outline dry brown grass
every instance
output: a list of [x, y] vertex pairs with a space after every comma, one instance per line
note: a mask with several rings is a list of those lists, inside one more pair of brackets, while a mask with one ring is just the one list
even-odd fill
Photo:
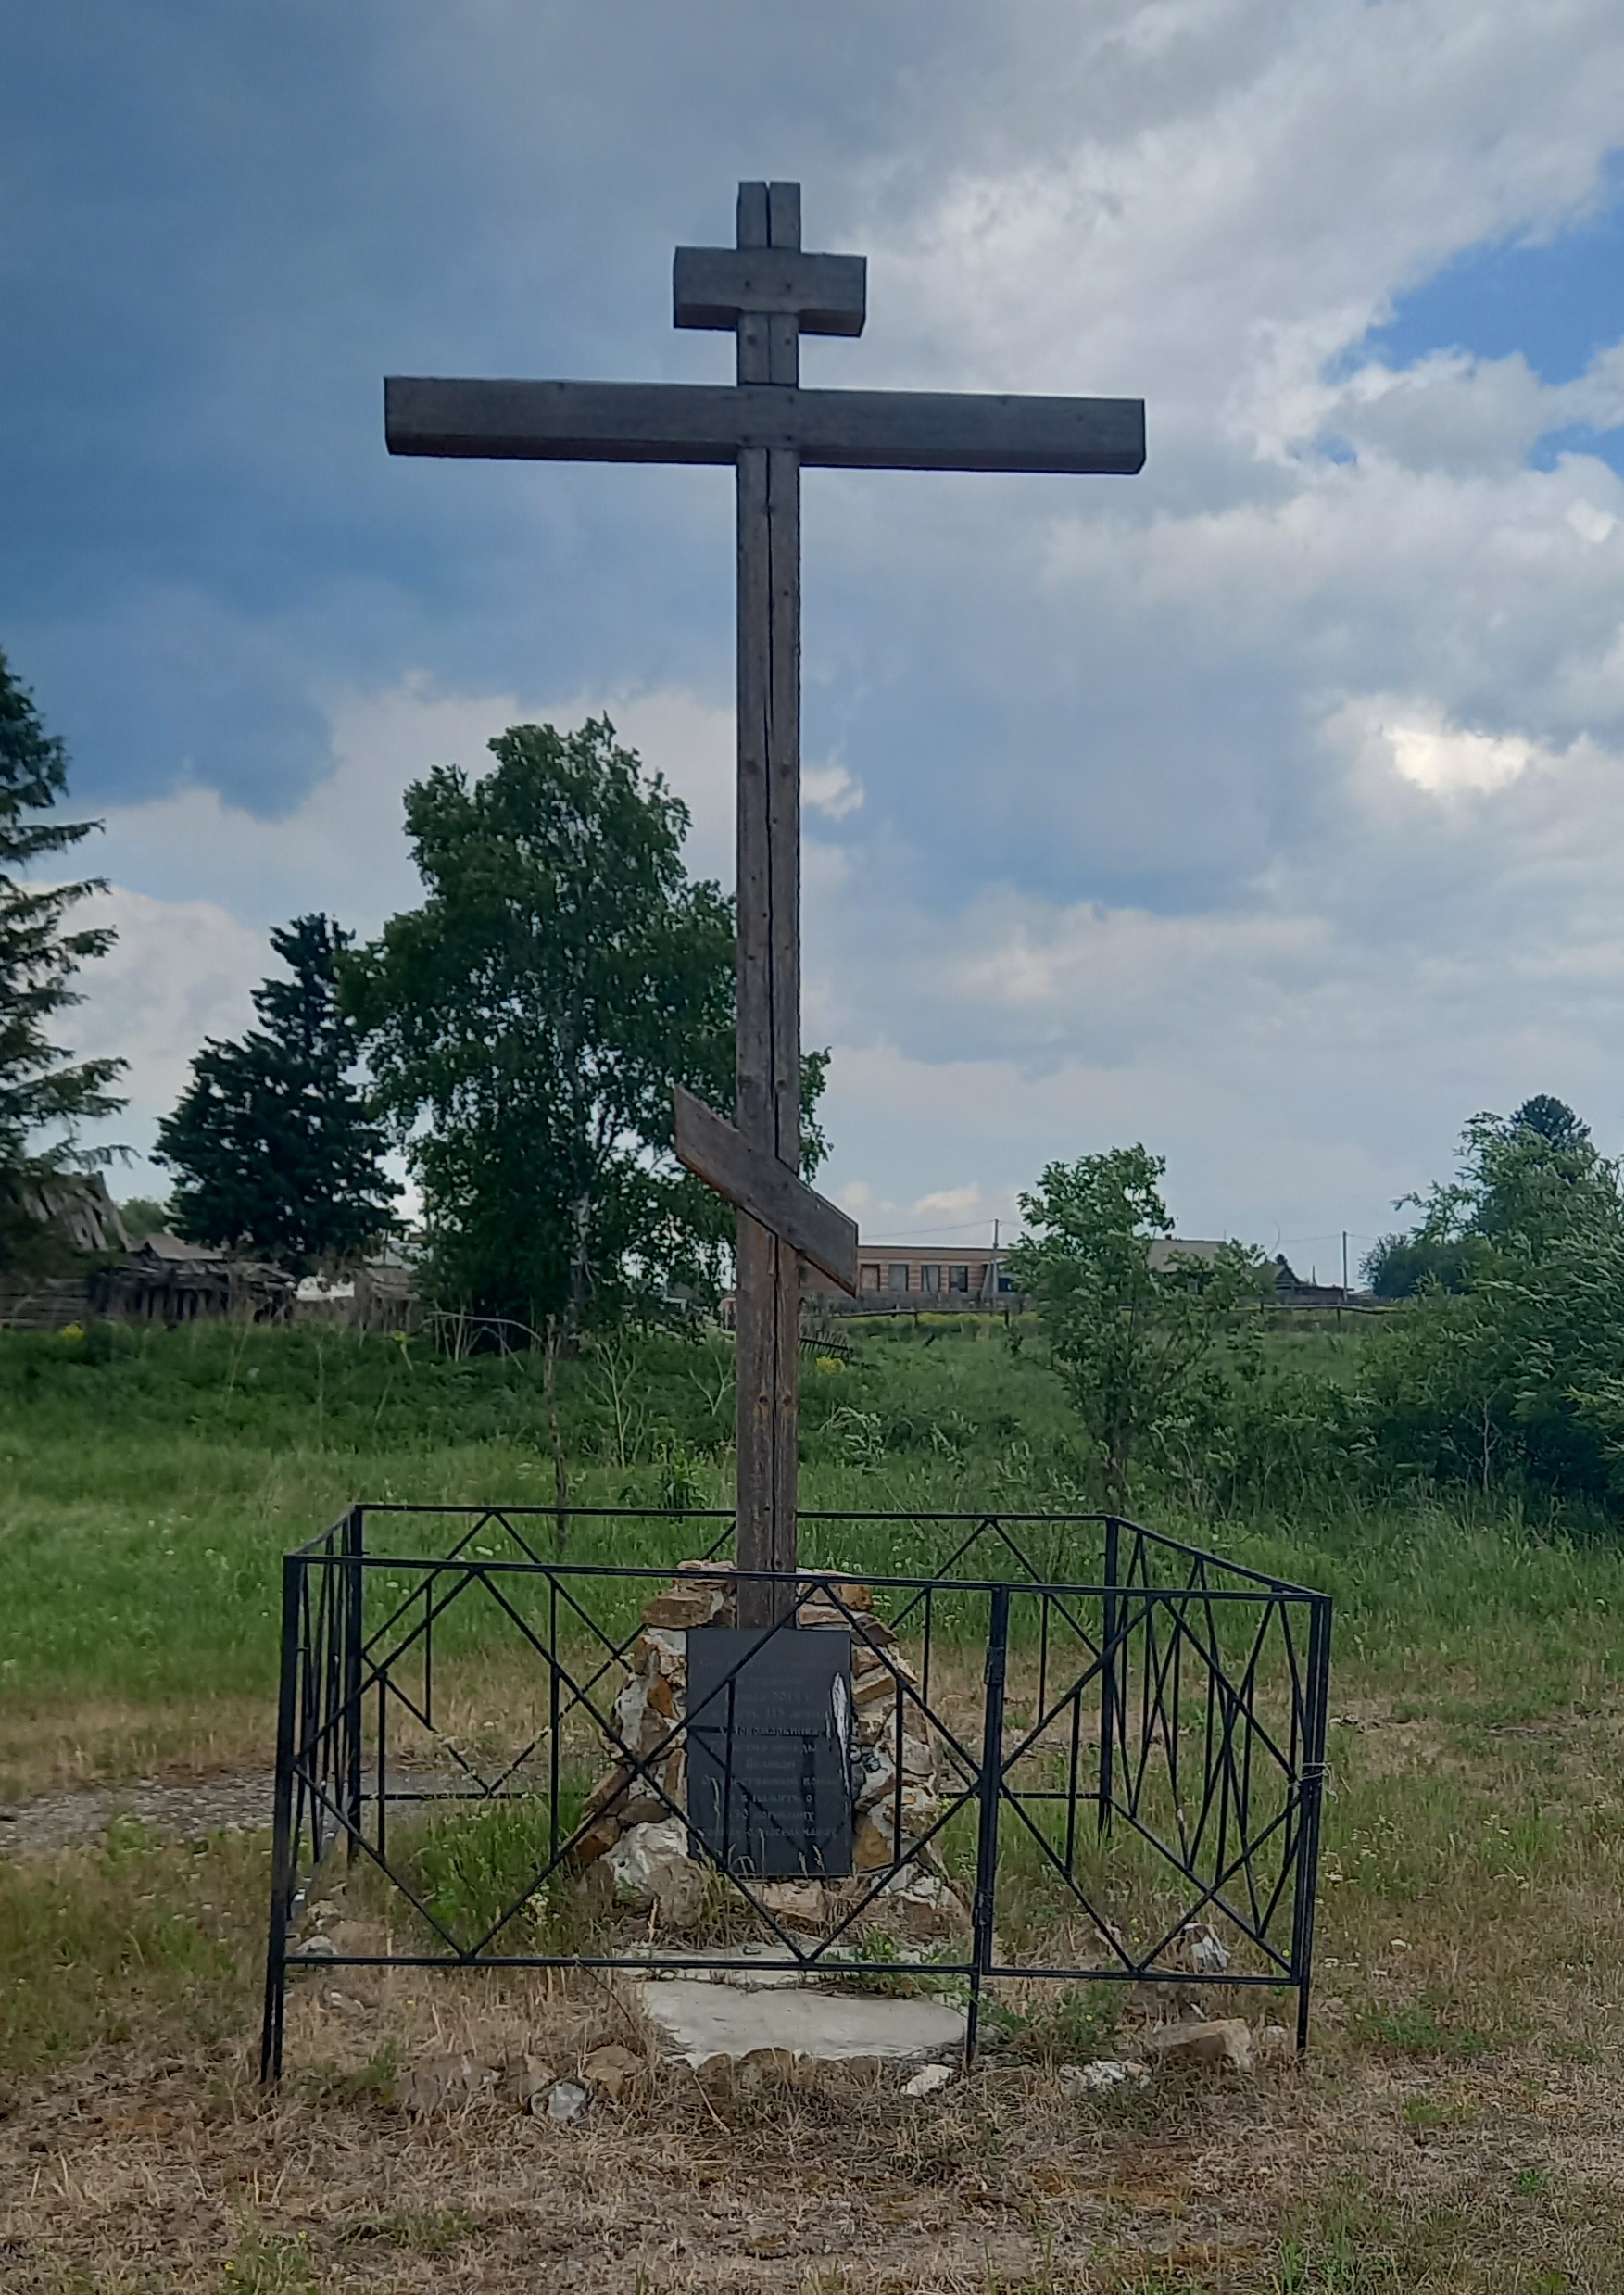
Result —
[[0, 1708], [0, 1804], [25, 1800], [34, 1796], [147, 1778], [189, 1780], [271, 1766], [274, 1746], [274, 1705], [266, 1697], [210, 1696], [143, 1704], [116, 1698], [9, 1701]]
[[[443, 2050], [537, 2054], [564, 2074], [603, 2038], [642, 2047], [635, 1999], [584, 1976], [547, 1983], [335, 1969], [295, 1986], [283, 2092], [266, 2100], [252, 2078], [265, 1846], [239, 1838], [185, 1851], [125, 1837], [109, 1851], [0, 1865], [0, 2062], [9, 2084], [0, 2131], [0, 2286], [34, 2295], [387, 2289], [796, 2289], [839, 2295], [931, 2290], [1233, 2295], [1624, 2295], [1624, 1707], [1598, 1679], [1581, 1701], [1507, 1717], [1504, 1684], [1455, 1665], [1412, 1673], [1402, 1702], [1372, 1685], [1339, 1684], [1324, 1871], [1319, 2009], [1308, 2063], [1075, 2105], [1054, 2081], [1058, 2025], [1035, 2014], [972, 2078], [916, 2106], [887, 2077], [823, 2073], [802, 2085], [726, 2090], [651, 2061], [641, 2084], [570, 2130], [489, 2103], [417, 2122], [390, 2100], [396, 2071]], [[117, 1709], [96, 1709], [73, 1732], [85, 1746], [122, 1725]], [[477, 1730], [487, 1709], [473, 1696], [459, 1721]]]
[[600, 2038], [635, 2036], [635, 2017], [595, 1988], [437, 1987], [409, 1995], [397, 1975], [370, 2007], [325, 2008], [313, 1982], [294, 2011], [298, 2074], [270, 2101], [258, 2093], [239, 2048], [105, 2050], [32, 2086], [0, 2129], [0, 2261], [8, 2290], [217, 2290], [577, 2289], [843, 2290], [1159, 2289], [1617, 2289], [1624, 2124], [1614, 2054], [1592, 2066], [1556, 2066], [1531, 2050], [1440, 2075], [1334, 2037], [1311, 2063], [1223, 2085], [1166, 2083], [1148, 2098], [1093, 2109], [1068, 2104], [1042, 2066], [991, 2067], [927, 2104], [908, 2103], [888, 2080], [831, 2073], [740, 2094], [665, 2067], [572, 2130], [487, 2104], [418, 2122], [391, 2106], [380, 2032], [406, 2051], [471, 2049], [490, 2058], [523, 2045], [567, 2071]]
[[[653, 2063], [638, 2087], [571, 2130], [488, 2104], [413, 2122], [389, 2100], [395, 2069], [441, 2050], [537, 2053], [562, 2074], [606, 2037], [641, 2045], [635, 2000], [587, 1978], [528, 1983], [342, 1970], [300, 1980], [292, 2001], [284, 2091], [266, 2100], [251, 2075], [262, 1846], [217, 1842], [203, 1853], [140, 1847], [31, 1864], [5, 1877], [6, 1976], [58, 2005], [7, 2031], [13, 2085], [0, 2135], [0, 2281], [9, 2291], [254, 2289], [264, 2295], [358, 2289], [809, 2289], [852, 2295], [931, 2289], [1324, 2290], [1458, 2289], [1614, 2295], [1624, 2287], [1624, 1917], [1618, 1892], [1618, 1714], [1593, 1712], [1531, 1734], [1472, 1723], [1454, 1684], [1452, 1711], [1424, 1735], [1370, 1708], [1341, 1731], [1327, 1868], [1322, 2015], [1309, 2062], [1082, 2107], [1063, 2100], [1051, 2063], [997, 2058], [941, 2098], [912, 2105], [888, 2077], [833, 2074], [739, 2094]], [[59, 1953], [48, 1923], [20, 1973], [16, 1943], [20, 1901], [73, 1910]]]

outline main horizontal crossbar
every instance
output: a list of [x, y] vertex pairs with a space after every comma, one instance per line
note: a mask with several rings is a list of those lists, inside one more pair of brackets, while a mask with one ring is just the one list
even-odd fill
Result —
[[387, 448], [394, 454], [439, 457], [726, 464], [747, 448], [790, 450], [810, 467], [1133, 474], [1145, 460], [1144, 405], [1136, 399], [799, 389], [784, 386], [393, 378], [384, 383]]

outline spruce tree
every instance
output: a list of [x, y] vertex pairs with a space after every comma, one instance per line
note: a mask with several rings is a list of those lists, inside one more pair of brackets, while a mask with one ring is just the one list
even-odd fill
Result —
[[173, 1112], [158, 1127], [157, 1159], [177, 1174], [170, 1207], [177, 1230], [192, 1241], [249, 1250], [296, 1269], [359, 1254], [391, 1229], [395, 1187], [379, 1169], [384, 1139], [353, 1079], [359, 1040], [339, 999], [338, 959], [352, 937], [319, 913], [271, 932], [271, 946], [293, 977], [266, 979], [252, 996], [261, 1025], [236, 1042], [207, 1041], [193, 1063], [192, 1080]]
[[106, 952], [115, 936], [110, 927], [63, 929], [68, 912], [86, 896], [106, 888], [100, 877], [44, 884], [28, 880], [27, 872], [76, 845], [100, 825], [95, 822], [65, 822], [46, 817], [66, 791], [69, 762], [61, 740], [46, 733], [30, 692], [15, 679], [0, 652], [0, 1200], [14, 1204], [18, 1182], [32, 1171], [62, 1166], [73, 1156], [78, 1125], [115, 1111], [125, 1103], [107, 1090], [126, 1066], [117, 1058], [77, 1061], [51, 1035], [49, 1023], [83, 999], [69, 983], [80, 965]]

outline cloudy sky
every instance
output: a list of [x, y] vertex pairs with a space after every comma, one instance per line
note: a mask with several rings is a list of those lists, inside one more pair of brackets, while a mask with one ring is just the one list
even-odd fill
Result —
[[271, 924], [320, 905], [365, 932], [414, 896], [398, 820], [402, 787], [518, 719], [608, 712], [692, 803], [696, 866], [731, 872], [731, 490], [725, 473], [390, 461], [381, 445], [384, 372], [725, 379], [727, 340], [670, 329], [672, 246], [728, 241], [737, 177], [799, 176], [809, 245], [869, 256], [868, 332], [806, 348], [811, 383], [1144, 396], [1151, 458], [1136, 480], [812, 473], [806, 481], [807, 1040], [832, 1045], [830, 1186], [875, 1234], [979, 1235], [1047, 1159], [1140, 1138], [1163, 1153], [1183, 1231], [1240, 1233], [1320, 1267], [1391, 1223], [1391, 1199], [1443, 1170], [1463, 1117], [1552, 1090], [1624, 1148], [1624, 14], [1608, 0], [832, 0], [812, 7], [636, 0], [0, 0], [0, 643], [72, 750], [75, 800], [100, 813], [119, 949], [94, 975], [76, 1041], [131, 1058], [132, 1103], [116, 1133], [143, 1149], [202, 1037], [241, 1026]]

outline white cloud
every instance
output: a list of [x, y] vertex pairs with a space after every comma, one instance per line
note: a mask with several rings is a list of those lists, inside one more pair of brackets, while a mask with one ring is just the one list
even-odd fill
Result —
[[837, 822], [862, 807], [866, 793], [843, 763], [833, 764], [803, 771], [801, 782], [803, 799], [808, 807]]
[[[806, 852], [808, 1041], [833, 1041], [830, 1187], [866, 1227], [1009, 1216], [1043, 1159], [1139, 1137], [1170, 1154], [1172, 1200], [1197, 1233], [1378, 1226], [1391, 1196], [1442, 1167], [1464, 1114], [1551, 1088], [1623, 1140], [1624, 942], [1615, 894], [1624, 859], [1624, 616], [1616, 567], [1624, 485], [1592, 455], [1528, 467], [1536, 439], [1624, 415], [1624, 346], [1604, 350], [1576, 383], [1547, 386], [1531, 355], [1341, 365], [1402, 292], [1475, 243], [1551, 233], [1595, 194], [1624, 109], [1624, 22], [1608, 0], [1486, 11], [1477, 0], [1279, 8], [1275, 0], [1032, 0], [988, 44], [979, 14], [946, 9], [850, 163], [806, 183], [810, 233], [871, 253], [869, 339], [809, 350], [812, 381], [1145, 393], [1152, 460], [1135, 482], [819, 479], [808, 488], [808, 549], [825, 609], [808, 623], [818, 728], [805, 805], [843, 831]], [[334, 704], [332, 767], [282, 819], [261, 821], [198, 786], [110, 816], [111, 873], [148, 902], [130, 958], [152, 968], [151, 1011], [93, 992], [156, 1070], [263, 970], [262, 927], [318, 904], [367, 929], [416, 891], [397, 827], [405, 782], [523, 715], [577, 718], [599, 700], [468, 694], [423, 677]], [[693, 807], [695, 865], [732, 879], [732, 710], [696, 691], [636, 683], [645, 637], [621, 634], [609, 713]], [[533, 75], [492, 66], [539, 37], [509, 13], [450, 9], [433, 53], [458, 86], [457, 30], [518, 165], [534, 142]], [[200, 902], [239, 927], [218, 942], [221, 986], [188, 1002]]]
[[1517, 737], [1497, 737], [1435, 725], [1399, 723], [1381, 728], [1390, 748], [1395, 770], [1408, 782], [1432, 795], [1448, 796], [1463, 792], [1483, 792], [1502, 788], [1527, 771], [1540, 754], [1533, 743]]
[[681, 689], [524, 706], [512, 695], [443, 694], [420, 674], [377, 695], [349, 694], [333, 707], [331, 764], [287, 813], [267, 819], [229, 802], [217, 790], [192, 783], [145, 803], [110, 808], [94, 864], [113, 883], [95, 913], [119, 934], [111, 953], [82, 975], [86, 1002], [64, 1019], [64, 1036], [81, 1054], [116, 1054], [130, 1062], [130, 1109], [97, 1129], [96, 1137], [132, 1144], [141, 1159], [122, 1186], [164, 1184], [145, 1160], [157, 1119], [172, 1106], [205, 1036], [234, 1036], [253, 1022], [248, 992], [273, 966], [265, 933], [295, 914], [323, 907], [363, 935], [422, 895], [402, 829], [404, 788], [435, 763], [459, 763], [476, 774], [489, 767], [487, 741], [512, 723], [548, 720], [568, 726], [607, 711], [620, 736], [663, 773], [694, 816], [687, 850], [690, 868], [732, 881], [733, 715]]
[[1587, 499], [1580, 498], [1571, 503], [1566, 514], [1567, 523], [1587, 541], [1598, 547], [1607, 541], [1619, 525], [1619, 520], [1610, 512], [1602, 510]]

